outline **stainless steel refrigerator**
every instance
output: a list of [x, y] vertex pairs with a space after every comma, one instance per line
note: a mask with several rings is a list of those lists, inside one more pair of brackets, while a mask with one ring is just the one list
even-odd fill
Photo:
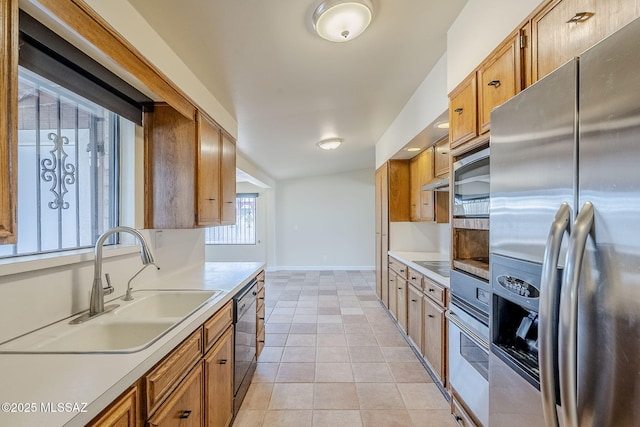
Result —
[[489, 426], [640, 426], [640, 21], [635, 21], [494, 110], [491, 117], [491, 161], [490, 252], [492, 297], [489, 377], [490, 389]]

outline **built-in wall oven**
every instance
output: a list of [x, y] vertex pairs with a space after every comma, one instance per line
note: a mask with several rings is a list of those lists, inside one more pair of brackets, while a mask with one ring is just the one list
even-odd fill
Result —
[[491, 288], [489, 282], [489, 209], [490, 201], [489, 148], [475, 150], [458, 157], [453, 164], [453, 193], [452, 232], [453, 236], [452, 259], [453, 268], [450, 274], [451, 304], [446, 316], [448, 320], [449, 358], [449, 373], [455, 417], [457, 407], [464, 408], [464, 418], [470, 418], [472, 423], [482, 426], [488, 426], [489, 410], [489, 315], [491, 307]]
[[254, 279], [234, 296], [235, 351], [234, 354], [235, 359], [234, 380], [234, 415], [237, 413], [249, 387], [251, 379], [256, 367], [256, 328], [257, 324], [256, 309], [257, 281]]

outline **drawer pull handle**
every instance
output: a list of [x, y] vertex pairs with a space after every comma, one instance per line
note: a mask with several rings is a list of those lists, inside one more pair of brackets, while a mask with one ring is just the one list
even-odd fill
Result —
[[398, 290], [402, 290], [402, 288], [400, 287], [398, 287]]
[[265, 340], [258, 340], [258, 342], [263, 343], [265, 343]]
[[211, 201], [215, 201], [217, 199], [213, 198], [208, 198], [207, 200]]
[[501, 84], [500, 80], [492, 80], [486, 85], [491, 86], [498, 88]]
[[411, 280], [417, 280], [417, 277], [413, 276], [412, 275]]
[[224, 365], [228, 362], [227, 361], [226, 359], [223, 359], [219, 361], [219, 364]]
[[225, 203], [230, 204], [235, 203], [232, 201], [228, 201]]
[[259, 321], [260, 320], [264, 321], [266, 319], [263, 317], [259, 317]]
[[456, 421], [461, 421], [463, 420], [462, 417], [456, 414], [454, 414], [454, 417]]
[[436, 316], [429, 314], [428, 316], [429, 318], [433, 318]]
[[591, 18], [595, 14], [591, 12], [577, 12], [573, 17], [569, 19], [566, 23], [580, 23], [586, 21]]
[[459, 107], [461, 108], [458, 108], [454, 109], [454, 113], [455, 112], [459, 114], [461, 114], [463, 112], [463, 108]]
[[192, 411], [190, 410], [184, 410], [179, 414], [179, 418], [182, 419], [186, 419], [191, 415]]
[[436, 291], [432, 288], [429, 288], [428, 291], [433, 293], [434, 292]]
[[418, 301], [414, 299], [410, 300], [413, 302], [417, 302]]

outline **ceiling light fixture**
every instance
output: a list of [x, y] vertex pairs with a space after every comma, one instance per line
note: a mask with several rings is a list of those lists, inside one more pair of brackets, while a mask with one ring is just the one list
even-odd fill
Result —
[[343, 140], [342, 138], [329, 138], [321, 141], [317, 143], [318, 147], [319, 147], [324, 150], [332, 150], [336, 149], [342, 144]]
[[316, 31], [322, 38], [334, 42], [344, 42], [349, 41], [359, 36], [369, 25], [371, 21], [373, 8], [370, 0], [325, 0], [315, 10], [313, 16], [313, 24]]
[[410, 152], [416, 152], [421, 150], [421, 148], [417, 147], [409, 147], [405, 148], [405, 151]]
[[440, 121], [436, 123], [435, 122], [435, 127], [439, 129], [449, 129], [449, 121], [445, 121], [447, 120], [443, 121]]

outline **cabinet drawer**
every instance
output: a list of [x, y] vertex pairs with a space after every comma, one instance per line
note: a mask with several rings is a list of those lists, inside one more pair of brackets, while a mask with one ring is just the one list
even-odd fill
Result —
[[259, 310], [262, 308], [264, 308], [265, 298], [265, 289], [263, 288], [259, 290], [256, 296], [256, 302], [257, 310]]
[[256, 316], [256, 322], [257, 320], [256, 327], [256, 331], [260, 331], [261, 328], [264, 328], [265, 322], [265, 308], [264, 303], [261, 308], [257, 309]]
[[202, 395], [203, 385], [203, 366], [201, 361], [183, 381], [158, 412], [149, 419], [148, 424], [149, 427], [159, 427], [170, 426], [191, 427], [204, 426], [204, 411]]
[[265, 282], [265, 273], [266, 272], [262, 271], [256, 276], [257, 282], [257, 287], [258, 291], [262, 290], [264, 288]]
[[408, 272], [408, 267], [399, 261], [392, 257], [388, 258], [389, 269], [393, 270], [394, 271], [400, 276], [405, 279], [407, 278]]
[[425, 277], [424, 280], [424, 285], [423, 289], [424, 293], [442, 306], [445, 306], [445, 295], [446, 295], [444, 287], [429, 279]]
[[198, 328], [194, 333], [175, 349], [162, 361], [144, 377], [144, 381], [146, 393], [146, 398], [147, 414], [151, 414], [155, 411], [182, 379], [201, 357], [203, 353], [203, 349], [202, 328]]
[[419, 289], [422, 289], [423, 285], [422, 286], [423, 275], [415, 270], [411, 268], [408, 268], [408, 278], [409, 283]]
[[205, 349], [209, 349], [229, 326], [233, 323], [233, 301], [230, 301], [208, 320], [204, 323], [204, 335]]
[[452, 415], [455, 420], [460, 427], [475, 427], [476, 425], [454, 396], [451, 401], [451, 405]]
[[98, 417], [97, 417], [88, 424], [89, 427], [134, 427], [138, 426], [138, 410], [137, 387], [134, 386], [122, 395], [113, 403]]

